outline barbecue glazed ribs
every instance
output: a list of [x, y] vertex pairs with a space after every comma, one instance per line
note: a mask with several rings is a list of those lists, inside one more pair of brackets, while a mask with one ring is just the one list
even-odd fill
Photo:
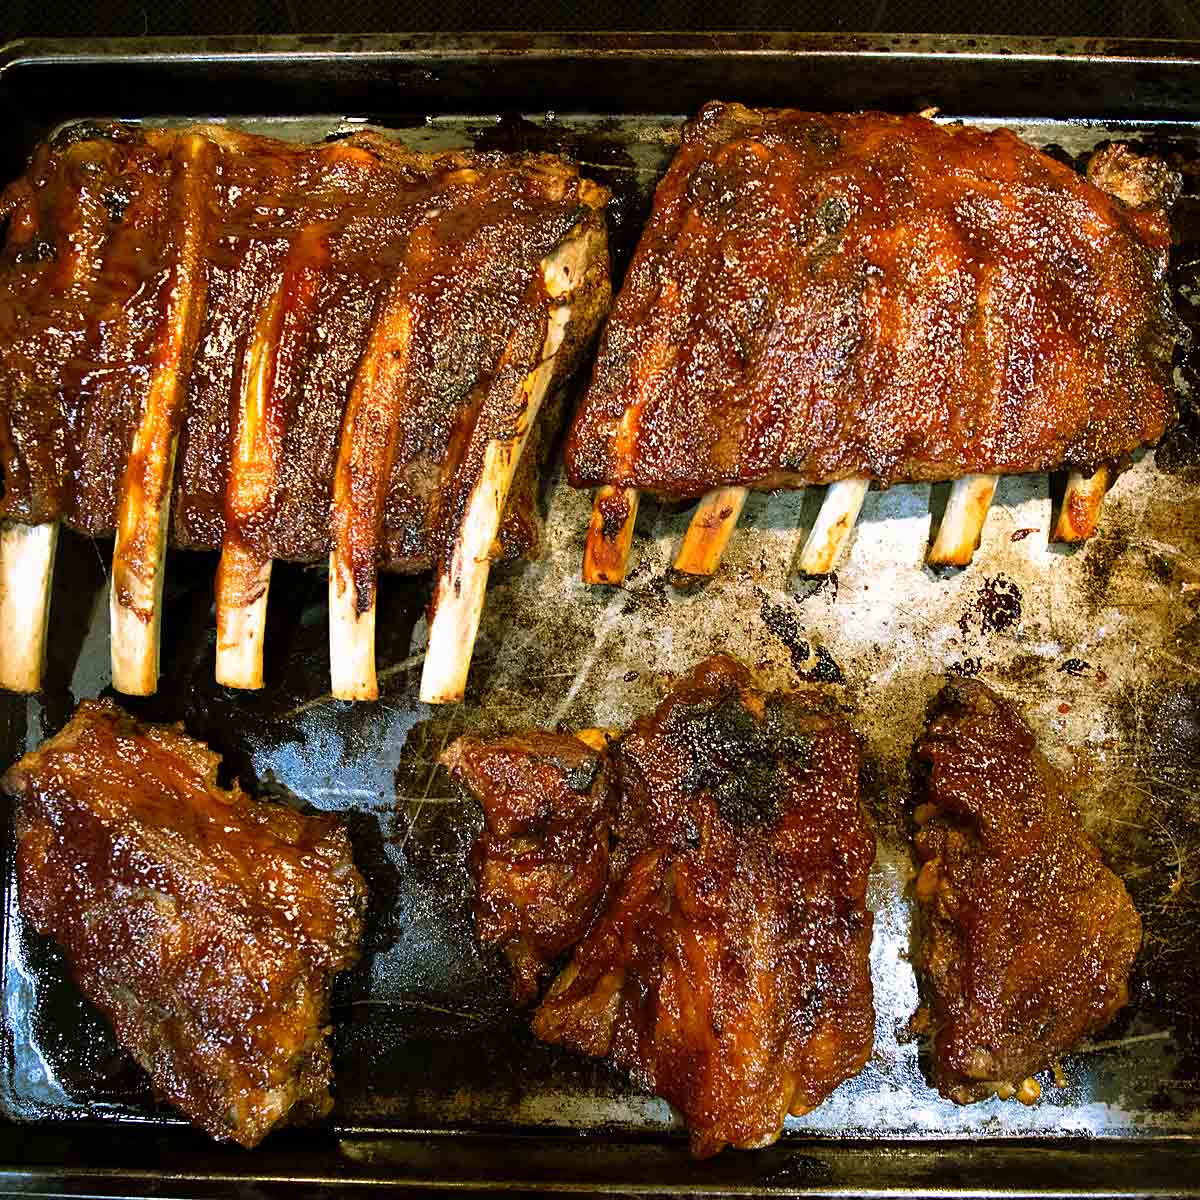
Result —
[[110, 701], [84, 702], [65, 729], [7, 771], [1, 785], [15, 800], [20, 909], [37, 930], [59, 941], [82, 993], [112, 1021], [119, 1041], [149, 1074], [156, 1091], [214, 1137], [254, 1147], [278, 1123], [319, 1118], [329, 1113], [331, 1065], [326, 1026], [332, 977], [357, 960], [366, 896], [343, 826], [334, 816], [311, 816], [216, 787], [219, 756], [174, 728], [138, 724]]
[[[24, 523], [63, 522], [90, 535], [115, 531], [114, 626], [130, 611], [144, 624], [152, 620], [164, 535], [181, 547], [224, 551], [216, 585], [221, 639], [260, 636], [244, 614], [265, 602], [271, 560], [320, 561], [328, 555], [351, 622], [373, 610], [376, 570], [446, 573], [477, 508], [491, 511], [483, 557], [527, 555], [538, 540], [532, 462], [520, 454], [542, 402], [566, 376], [607, 307], [609, 288], [603, 209], [608, 194], [555, 156], [460, 152], [428, 157], [371, 132], [319, 145], [296, 145], [213, 126], [167, 130], [112, 126], [75, 128], [37, 150], [25, 175], [7, 188], [0, 209], [9, 222], [0, 268], [0, 445], [5, 482], [0, 516]], [[528, 465], [514, 486], [518, 459]]]
[[1117, 197], [1133, 166], [1110, 150], [1092, 160], [1092, 183], [1008, 133], [939, 125], [918, 116], [816, 114], [711, 103], [686, 127], [681, 148], [656, 192], [654, 209], [604, 333], [593, 379], [572, 430], [566, 459], [575, 486], [615, 484], [686, 498], [726, 484], [775, 489], [864, 476], [887, 483], [1096, 465], [1158, 440], [1172, 416], [1171, 356], [1177, 330], [1165, 277], [1170, 232], [1164, 209], [1174, 177], [1149, 175], [1136, 209]]
[[[536, 1036], [587, 1055], [607, 1057], [684, 1113], [696, 1156], [713, 1155], [725, 1146], [760, 1147], [779, 1137], [786, 1115], [807, 1113], [865, 1064], [873, 1043], [874, 1015], [868, 958], [873, 920], [864, 898], [876, 842], [858, 807], [860, 741], [840, 719], [811, 711], [798, 697], [761, 693], [745, 668], [725, 656], [706, 660], [680, 681], [654, 713], [639, 720], [604, 753], [615, 794], [606, 817], [594, 789], [578, 816], [581, 841], [601, 822], [612, 845], [607, 882], [597, 915], [592, 889], [574, 888], [574, 913], [561, 916], [559, 930], [591, 924], [533, 1016]], [[516, 739], [467, 746], [475, 771], [458, 777], [482, 799], [490, 823], [477, 864], [492, 861], [498, 779], [506, 788], [545, 778], [545, 798], [526, 801], [561, 822], [571, 753], [528, 737], [529, 762], [515, 768]], [[480, 873], [480, 911], [486, 914], [505, 878]], [[604, 769], [577, 748], [579, 793]], [[527, 872], [509, 878], [513, 904], [530, 904]], [[571, 867], [576, 844], [569, 844], [560, 871]], [[479, 766], [493, 752], [495, 765], [485, 777]], [[555, 888], [558, 876], [549, 870], [540, 882]], [[565, 764], [556, 777], [547, 763]]]
[[[1179, 188], [1179, 177], [1116, 146], [1093, 157], [1087, 179], [1011, 135], [880, 113], [825, 115], [712, 102], [686, 126], [680, 149], [656, 192], [654, 207], [602, 338], [593, 376], [565, 450], [569, 480], [576, 486], [604, 486], [594, 537], [612, 542], [631, 516], [629, 489], [685, 499], [728, 487], [723, 520], [735, 520], [746, 490], [854, 482], [851, 529], [869, 480], [887, 484], [1069, 468], [1085, 475], [1160, 438], [1175, 413], [1171, 358], [1178, 330], [1166, 278], [1170, 232], [1165, 210]], [[612, 571], [585, 569], [592, 582], [616, 582], [624, 568]], [[814, 553], [804, 571], [828, 570], [832, 562]]]
[[1128, 1000], [1128, 976], [1141, 943], [1141, 921], [1120, 879], [1104, 865], [1056, 771], [1038, 751], [1031, 731], [1003, 699], [975, 680], [950, 683], [938, 696], [925, 734], [915, 748], [914, 763], [919, 781], [915, 849], [922, 866], [916, 887], [921, 933], [917, 962], [932, 1025], [932, 1083], [945, 1096], [965, 1105], [997, 1093], [1033, 1102], [1040, 1090], [1030, 1078], [1090, 1034], [1104, 1027]]
[[477, 885], [476, 924], [480, 942], [502, 946], [512, 968], [514, 999], [521, 1004], [533, 1002], [552, 967], [586, 932], [608, 880], [612, 796], [605, 757], [573, 736], [537, 731], [486, 742], [470, 737], [459, 738], [442, 756], [457, 781], [481, 801], [487, 827], [472, 847], [470, 866]]

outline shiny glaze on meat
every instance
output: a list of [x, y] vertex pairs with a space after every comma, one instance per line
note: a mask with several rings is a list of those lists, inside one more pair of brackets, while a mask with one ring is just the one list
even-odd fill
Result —
[[[579, 942], [533, 1017], [534, 1032], [544, 1040], [612, 1061], [684, 1113], [695, 1155], [710, 1156], [727, 1145], [759, 1147], [777, 1139], [787, 1114], [808, 1112], [863, 1066], [873, 1044], [874, 1018], [869, 963], [872, 917], [864, 898], [876, 841], [857, 803], [862, 746], [842, 720], [811, 711], [799, 698], [759, 692], [748, 669], [722, 655], [701, 664], [679, 682], [655, 713], [636, 722], [604, 755], [615, 796], [608, 812], [596, 784], [602, 759], [557, 734], [532, 734], [490, 743], [466, 742], [455, 756], [460, 780], [482, 799], [489, 824], [479, 852], [481, 935], [487, 936], [498, 901], [543, 906], [557, 921], [556, 953]], [[520, 837], [529, 837], [540, 871], [493, 878], [488, 872]], [[595, 845], [598, 860], [608, 849], [613, 841], [600, 911], [581, 847]]]
[[1121, 880], [1108, 869], [1081, 827], [1079, 814], [1056, 771], [1038, 751], [1033, 734], [1007, 703], [976, 680], [952, 682], [938, 697], [927, 730], [913, 752], [918, 781], [915, 846], [922, 868], [916, 885], [921, 934], [917, 961], [932, 1027], [932, 1083], [947, 1097], [963, 1104], [1012, 1091], [1089, 1035], [1103, 1028], [1128, 1000], [1128, 976], [1141, 943], [1141, 921]]
[[470, 866], [477, 888], [476, 925], [481, 943], [501, 945], [512, 967], [514, 999], [521, 1004], [533, 1002], [553, 965], [585, 934], [608, 879], [611, 795], [605, 758], [573, 736], [538, 731], [487, 742], [468, 737], [458, 739], [442, 758], [460, 784], [478, 798], [484, 809], [486, 829], [472, 847]]
[[357, 960], [366, 896], [344, 827], [336, 817], [304, 815], [284, 805], [254, 801], [237, 787], [228, 792], [215, 785], [219, 756], [172, 727], [138, 725], [111, 701], [86, 701], [63, 731], [12, 767], [1, 782], [16, 806], [19, 903], [28, 921], [60, 943], [83, 994], [112, 1021], [119, 1041], [148, 1072], [157, 1092], [215, 1137], [254, 1146], [279, 1122], [324, 1116], [330, 1109], [330, 1052], [326, 1041], [329, 993], [333, 976]]
[[[228, 529], [267, 558], [318, 560], [330, 550], [330, 491], [346, 401], [374, 324], [388, 303], [401, 301], [414, 316], [412, 337], [386, 412], [369, 414], [355, 519], [365, 527], [354, 543], [366, 561], [353, 564], [363, 592], [371, 595], [374, 569], [427, 570], [451, 536], [483, 457], [474, 430], [505, 437], [505, 406], [491, 397], [539, 362], [548, 302], [537, 266], [577, 224], [598, 222], [606, 194], [554, 156], [457, 153], [427, 157], [370, 132], [322, 145], [290, 144], [214, 126], [192, 129], [212, 145], [215, 181], [203, 199], [207, 298], [187, 377], [172, 510], [172, 538], [178, 546], [218, 549]], [[118, 485], [141, 410], [156, 333], [162, 325], [178, 229], [171, 213], [171, 155], [183, 131], [110, 126], [77, 128], [37, 150], [25, 175], [7, 189], [1, 206], [10, 223], [0, 266], [0, 444], [6, 488], [0, 514], [27, 522], [59, 518], [91, 535], [113, 529]], [[267, 495], [248, 507], [227, 492], [234, 406], [257, 321], [279, 292], [278, 352], [265, 427], [277, 431]], [[530, 461], [500, 540], [507, 554], [527, 553], [536, 537]]]
[[1011, 135], [880, 113], [824, 115], [713, 102], [686, 126], [680, 149], [656, 193], [653, 211], [604, 333], [592, 381], [567, 444], [568, 474], [575, 486], [610, 484], [687, 497], [727, 484], [773, 489], [865, 476], [886, 483], [1093, 466], [1155, 442], [1175, 416], [1170, 362], [1178, 328], [1165, 278], [1170, 234], [1164, 207], [1178, 190], [1179, 177], [1116, 146], [1095, 157], [1089, 171], [1100, 187]]

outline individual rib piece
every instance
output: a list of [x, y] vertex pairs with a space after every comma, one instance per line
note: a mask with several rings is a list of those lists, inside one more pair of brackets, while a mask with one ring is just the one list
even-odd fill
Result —
[[969, 564], [978, 546], [999, 479], [996, 475], [966, 475], [954, 482], [936, 537], [927, 557], [929, 564], [945, 566], [965, 566]]
[[1033, 1102], [1039, 1089], [1031, 1077], [1109, 1022], [1128, 999], [1128, 976], [1141, 942], [1141, 922], [1120, 879], [1105, 866], [1057, 772], [1038, 751], [1033, 734], [1007, 702], [976, 680], [958, 680], [942, 690], [933, 707], [926, 732], [913, 751], [917, 781], [915, 849], [922, 865], [915, 889], [920, 913], [917, 965], [932, 1030], [932, 1083], [944, 1096], [964, 1104], [997, 1094]]
[[1091, 537], [1097, 528], [1104, 499], [1112, 481], [1113, 475], [1108, 464], [1103, 464], [1090, 475], [1077, 471], [1071, 471], [1068, 477], [1058, 517], [1051, 540], [1066, 543], [1076, 543], [1084, 541]]
[[[552, 957], [583, 935], [532, 1018], [541, 1039], [611, 1061], [681, 1110], [689, 1125], [693, 1153], [707, 1157], [728, 1144], [753, 1148], [776, 1140], [788, 1113], [805, 1114], [863, 1066], [871, 1050], [875, 1024], [869, 963], [872, 918], [864, 897], [876, 841], [858, 806], [861, 743], [840, 718], [811, 710], [798, 696], [763, 694], [747, 669], [723, 655], [707, 660], [679, 681], [657, 710], [614, 741], [595, 737], [596, 754], [560, 734], [527, 734], [485, 744], [466, 738], [447, 754], [461, 782], [482, 799], [489, 827], [477, 850], [481, 936], [492, 937], [497, 913], [523, 997]], [[609, 879], [597, 912], [594, 864], [607, 855]]]
[[848, 479], [833, 483], [828, 489], [815, 522], [802, 549], [799, 561], [799, 571], [809, 575], [822, 575], [831, 572], [839, 560], [853, 530], [869, 487], [869, 479]]
[[321, 228], [302, 231], [285, 260], [278, 282], [259, 316], [242, 361], [232, 428], [224, 538], [215, 586], [217, 631], [216, 680], [223, 685], [255, 689], [263, 686], [263, 649], [271, 560], [248, 542], [242, 531], [271, 519], [278, 485], [284, 441], [286, 411], [282, 400], [312, 333], [318, 289], [328, 254]]
[[112, 680], [116, 690], [135, 695], [152, 694], [157, 688], [162, 599], [170, 501], [180, 423], [186, 403], [187, 381], [205, 302], [206, 284], [206, 208], [216, 177], [217, 147], [200, 133], [182, 133], [171, 152], [171, 195], [168, 238], [173, 258], [165, 288], [165, 310], [155, 344], [147, 388], [126, 463], [119, 496], [110, 595]]
[[[607, 258], [602, 211], [608, 195], [554, 155], [484, 153], [419, 154], [384, 136], [364, 132], [327, 145], [295, 145], [215, 126], [176, 130], [106, 125], [74, 129], [39, 150], [0, 203], [9, 220], [0, 270], [0, 457], [5, 475], [0, 520], [65, 522], [95, 537], [119, 526], [113, 588], [115, 683], [142, 692], [154, 686], [162, 542], [223, 553], [217, 579], [218, 676], [235, 687], [261, 685], [263, 629], [272, 561], [334, 562], [333, 666], [338, 694], [369, 695], [375, 690], [371, 628], [377, 571], [453, 573], [447, 621], [465, 631], [487, 571], [478, 558], [533, 555], [539, 542], [536, 459], [554, 439], [531, 427], [545, 395], [557, 393], [608, 303]], [[56, 283], [77, 249], [93, 270], [64, 300]], [[494, 534], [483, 551], [462, 557], [466, 518], [477, 540], [485, 524]], [[562, 340], [551, 369], [540, 369], [550, 334]]]
[[748, 494], [745, 488], [721, 488], [708, 493], [700, 500], [676, 557], [673, 568], [673, 581], [677, 587], [686, 587], [713, 575], [719, 566], [729, 539], [736, 525]]
[[83, 703], [67, 727], [7, 772], [1, 786], [15, 801], [19, 904], [35, 929], [56, 938], [83, 993], [113, 1023], [119, 1043], [146, 1069], [157, 1092], [212, 1135], [251, 1147], [284, 1121], [314, 1119], [330, 1112], [331, 1053], [326, 1040], [330, 988], [335, 974], [357, 960], [366, 902], [365, 886], [351, 859], [350, 843], [340, 818], [253, 800], [236, 786], [229, 792], [216, 786], [219, 756], [173, 727], [140, 725], [109, 701]]
[[1067, 469], [1085, 472], [1157, 441], [1175, 415], [1171, 357], [1179, 328], [1166, 275], [1170, 233], [1166, 212], [1180, 180], [1163, 165], [1113, 146], [1092, 157], [1087, 179], [1003, 130], [993, 132], [880, 113], [817, 114], [713, 102], [686, 126], [678, 153], [656, 191], [653, 210], [602, 338], [596, 368], [566, 444], [569, 482], [687, 500], [721, 488], [798, 488], [862, 479], [886, 485]]
[[459, 738], [441, 757], [459, 784], [481, 800], [487, 826], [471, 848], [470, 867], [477, 887], [476, 928], [481, 943], [500, 945], [512, 966], [514, 999], [521, 1005], [534, 1001], [553, 966], [586, 932], [608, 880], [609, 840], [612, 800], [606, 758], [579, 738], [547, 732], [537, 732], [485, 742], [469, 737]]

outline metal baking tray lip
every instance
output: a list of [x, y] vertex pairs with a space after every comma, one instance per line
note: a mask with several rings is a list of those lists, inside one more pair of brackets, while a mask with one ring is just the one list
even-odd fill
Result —
[[[46, 1126], [20, 1126], [0, 1117], [0, 1191], [48, 1194], [212, 1193], [214, 1188], [290, 1188], [321, 1192], [341, 1186], [474, 1190], [729, 1194], [937, 1195], [1200, 1195], [1200, 1138], [1190, 1133], [1106, 1141], [1053, 1137], [962, 1140], [918, 1139], [899, 1141], [794, 1134], [757, 1155], [729, 1153], [713, 1164], [690, 1164], [681, 1137], [598, 1132], [585, 1138], [571, 1132], [514, 1130], [328, 1127], [311, 1136], [295, 1131], [251, 1154], [211, 1145], [187, 1127], [121, 1123], [87, 1117]], [[1038, 65], [1039, 78], [1063, 65], [1082, 76], [1114, 66], [1128, 73], [1144, 66], [1186, 77], [1200, 65], [1200, 42], [853, 34], [635, 33], [524, 34], [505, 33], [188, 39], [25, 39], [0, 47], [0, 80], [21, 68], [105, 67], [111, 75], [138, 65], [166, 79], [174, 63], [199, 69], [278, 64], [395, 64], [429, 76], [467, 64], [491, 70], [518, 61], [552, 65], [563, 59], [682, 63], [680, 74], [707, 60], [744, 63], [748, 79], [756, 64], [823, 62], [827, 72], [858, 61], [891, 62], [897, 72], [922, 64], [985, 64], [997, 71], [1023, 63]], [[1200, 116], [1200, 88], [1174, 113], [1179, 122]], [[97, 98], [85, 90], [62, 101], [84, 112]], [[567, 1178], [563, 1162], [578, 1158], [578, 1178]], [[844, 1175], [835, 1164], [852, 1161], [858, 1165]]]
[[932, 34], [681, 32], [619, 32], [523, 33], [485, 32], [295, 36], [291, 35], [81, 39], [77, 38], [23, 38], [0, 45], [0, 71], [19, 63], [108, 63], [183, 60], [191, 62], [222, 61], [423, 58], [450, 63], [461, 57], [555, 57], [576, 54], [617, 59], [652, 54], [705, 58], [728, 55], [750, 58], [848, 56], [859, 58], [994, 58], [1018, 61], [1193, 63], [1200, 59], [1200, 43], [1167, 39], [1126, 39], [978, 36]]

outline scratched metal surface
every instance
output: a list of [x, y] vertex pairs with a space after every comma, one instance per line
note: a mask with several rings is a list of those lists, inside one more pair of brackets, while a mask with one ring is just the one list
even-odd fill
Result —
[[[1190, 416], [1182, 431], [1123, 475], [1109, 498], [1100, 535], [1078, 551], [1047, 546], [1051, 489], [1046, 476], [1003, 480], [975, 562], [965, 571], [934, 572], [922, 565], [932, 517], [945, 490], [904, 486], [870, 494], [844, 564], [825, 582], [797, 580], [790, 567], [820, 495], [753, 496], [715, 580], [700, 595], [676, 595], [666, 575], [689, 514], [644, 504], [626, 587], [588, 590], [577, 578], [590, 501], [551, 472], [544, 491], [548, 535], [541, 560], [495, 571], [464, 706], [434, 711], [416, 702], [427, 584], [389, 579], [381, 591], [379, 663], [384, 697], [376, 704], [345, 705], [328, 699], [324, 585], [320, 572], [280, 566], [273, 584], [264, 693], [234, 693], [213, 684], [212, 556], [173, 554], [169, 559], [161, 694], [129, 707], [153, 719], [180, 720], [219, 750], [247, 786], [346, 813], [373, 898], [364, 961], [338, 984], [333, 1014], [337, 1080], [336, 1126], [344, 1130], [613, 1129], [679, 1135], [669, 1109], [605, 1066], [537, 1043], [508, 1001], [503, 966], [474, 945], [465, 857], [480, 817], [434, 765], [438, 751], [461, 730], [623, 724], [658, 701], [673, 675], [716, 649], [740, 655], [774, 685], [818, 689], [833, 696], [867, 740], [866, 804], [880, 833], [870, 897], [876, 916], [873, 964], [878, 1022], [874, 1056], [860, 1076], [787, 1130], [881, 1138], [1158, 1135], [1195, 1131], [1200, 1090], [1200, 612], [1200, 423]], [[979, 675], [1016, 701], [1073, 785], [1089, 828], [1133, 893], [1148, 930], [1129, 1006], [1110, 1030], [1066, 1059], [1034, 1108], [994, 1100], [963, 1109], [941, 1100], [923, 1083], [919, 1047], [902, 1035], [917, 999], [909, 958], [911, 869], [902, 830], [907, 758], [928, 701], [949, 670]], [[42, 1122], [100, 1116], [120, 1122], [171, 1121], [100, 1019], [74, 992], [57, 951], [23, 924], [10, 886], [2, 931], [5, 1043], [0, 1102], [11, 1117]], [[614, 189], [614, 242], [621, 265], [678, 133], [677, 119], [533, 116], [521, 122], [439, 119], [401, 133], [426, 149], [466, 144], [564, 147]], [[41, 698], [6, 704], [0, 725], [9, 757], [61, 727], [76, 702], [108, 687], [106, 544], [64, 535], [54, 597], [49, 688]], [[1174, 269], [1183, 316], [1200, 320], [1200, 141], [1182, 125], [1121, 132], [1171, 156], [1187, 176]], [[1028, 139], [1076, 157], [1112, 134], [1106, 128], [1044, 123], [1016, 127]], [[344, 121], [240, 121], [241, 126], [291, 137], [319, 138]], [[1186, 358], [1176, 375], [1188, 394], [1195, 370]]]

